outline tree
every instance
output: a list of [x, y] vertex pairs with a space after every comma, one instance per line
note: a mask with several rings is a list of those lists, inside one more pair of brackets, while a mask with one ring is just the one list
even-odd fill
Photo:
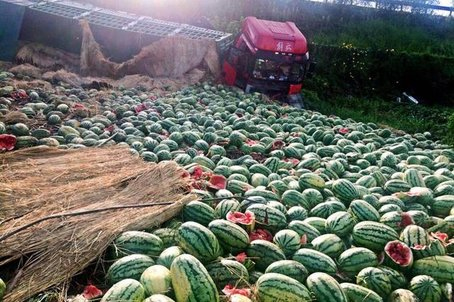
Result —
[[415, 3], [415, 7], [412, 7], [411, 12], [414, 13], [432, 14], [433, 12], [433, 10], [422, 6], [420, 5], [435, 5], [439, 4], [440, 1], [438, 0], [410, 0], [410, 1]]

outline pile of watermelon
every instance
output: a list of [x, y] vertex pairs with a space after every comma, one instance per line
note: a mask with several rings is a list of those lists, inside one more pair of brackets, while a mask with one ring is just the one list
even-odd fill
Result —
[[[106, 290], [88, 298], [102, 297], [102, 301], [186, 302], [247, 301], [270, 302], [329, 301], [417, 301], [426, 302], [453, 301], [454, 259], [454, 150], [432, 139], [429, 133], [407, 134], [395, 133], [371, 123], [360, 123], [265, 101], [259, 94], [248, 94], [222, 86], [203, 83], [172, 94], [165, 98], [153, 97], [140, 90], [117, 90], [103, 96], [101, 114], [91, 117], [84, 116], [83, 105], [76, 107], [55, 103], [55, 98], [46, 102], [38, 95], [21, 109], [30, 117], [38, 115], [46, 117], [46, 126], [31, 130], [25, 124], [0, 125], [0, 135], [14, 136], [17, 148], [39, 145], [56, 146], [60, 148], [82, 148], [100, 145], [119, 144], [128, 145], [132, 153], [150, 162], [173, 160], [185, 168], [187, 177], [199, 199], [186, 205], [180, 216], [155, 229], [122, 233], [107, 252], [109, 262], [104, 284], [97, 285]], [[68, 93], [67, 98], [78, 99]]]

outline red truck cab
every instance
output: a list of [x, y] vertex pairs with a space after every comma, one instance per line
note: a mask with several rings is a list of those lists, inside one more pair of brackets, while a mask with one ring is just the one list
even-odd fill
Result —
[[258, 19], [254, 17], [247, 17], [244, 21], [241, 31], [226, 54], [223, 64], [223, 74], [225, 82], [229, 85], [236, 85], [242, 88], [247, 92], [262, 92], [274, 96], [286, 96], [299, 95], [302, 87], [303, 80], [309, 68], [309, 56], [306, 38], [300, 31], [293, 22], [278, 22]]

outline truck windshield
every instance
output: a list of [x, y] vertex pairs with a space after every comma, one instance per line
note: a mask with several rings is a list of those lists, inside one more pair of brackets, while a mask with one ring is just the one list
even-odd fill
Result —
[[303, 77], [304, 70], [302, 64], [297, 63], [277, 62], [272, 60], [262, 59], [257, 59], [255, 63], [255, 67], [253, 73], [254, 78], [259, 79], [275, 80], [280, 81], [301, 82]]

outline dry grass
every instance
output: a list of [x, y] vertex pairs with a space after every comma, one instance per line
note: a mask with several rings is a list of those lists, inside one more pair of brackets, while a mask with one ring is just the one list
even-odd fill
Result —
[[49, 69], [53, 70], [64, 69], [71, 71], [79, 71], [79, 56], [60, 50], [36, 43], [29, 43], [21, 47], [16, 56], [16, 60], [21, 63], [28, 63], [41, 68]]
[[81, 271], [100, 256], [109, 244], [119, 233], [129, 230], [142, 230], [158, 225], [176, 215], [184, 204], [196, 197], [187, 194], [187, 180], [181, 177], [183, 171], [174, 163], [148, 164], [128, 154], [127, 148], [117, 147], [66, 151], [47, 148], [33, 148], [0, 155], [0, 196], [2, 203], [0, 210], [0, 235], [4, 236], [33, 221], [55, 214], [63, 214], [76, 211], [89, 211], [111, 207], [153, 203], [171, 202], [170, 204], [138, 209], [128, 208], [46, 220], [23, 230], [0, 242], [0, 267], [19, 259], [22, 264], [19, 268], [15, 278], [9, 282], [5, 302], [22, 301], [52, 286], [62, 284]]

